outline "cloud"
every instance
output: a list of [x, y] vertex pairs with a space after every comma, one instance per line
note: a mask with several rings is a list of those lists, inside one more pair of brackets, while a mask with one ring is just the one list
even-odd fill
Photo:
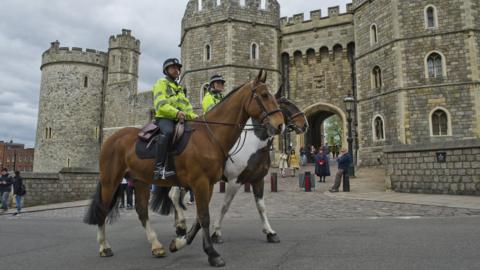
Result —
[[[41, 56], [53, 40], [59, 40], [62, 46], [89, 48], [107, 51], [109, 36], [120, 32], [122, 28], [132, 29], [133, 35], [141, 40], [142, 53], [140, 61], [140, 71], [139, 90], [148, 90], [162, 74], [161, 70], [163, 59], [171, 56], [180, 57], [179, 45], [181, 21], [188, 0], [139, 0], [135, 1], [125, 0], [85, 0], [81, 1], [65, 0], [0, 0], [0, 58], [3, 62], [0, 66], [0, 122], [3, 126], [0, 130], [0, 140], [12, 140], [34, 146], [41, 74], [40, 72]], [[291, 16], [305, 11], [307, 19], [310, 10], [323, 8], [323, 14], [327, 15], [327, 7], [339, 5], [345, 10], [345, 0], [327, 0], [317, 1], [279, 0], [282, 7], [282, 16]]]

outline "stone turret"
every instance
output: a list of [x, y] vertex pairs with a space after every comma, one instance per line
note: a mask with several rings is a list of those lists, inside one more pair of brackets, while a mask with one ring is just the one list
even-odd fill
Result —
[[115, 36], [111, 36], [109, 40], [108, 67], [107, 82], [104, 97], [104, 104], [103, 127], [104, 134], [103, 139], [105, 139], [117, 130], [123, 127], [134, 125], [135, 117], [133, 113], [136, 101], [136, 97], [138, 86], [138, 71], [140, 51], [140, 41], [131, 35], [131, 30], [123, 29], [121, 34]]
[[279, 64], [278, 59], [280, 30], [279, 26], [280, 6], [276, 0], [246, 0], [244, 6], [237, 0], [221, 0], [218, 6], [216, 0], [189, 0], [182, 22], [182, 35], [180, 45], [182, 49], [182, 61], [184, 66], [182, 83], [186, 85], [189, 90], [189, 96], [196, 108], [200, 107], [202, 96], [200, 89], [203, 83], [207, 82], [210, 76], [216, 73], [223, 75], [227, 82], [227, 89], [231, 89], [246, 82], [254, 77], [260, 68], [266, 69], [269, 73], [269, 85], [272, 91], [278, 87], [279, 79]]
[[98, 168], [97, 158], [100, 148], [99, 138], [101, 130], [102, 94], [104, 83], [104, 75], [107, 64], [107, 54], [96, 50], [88, 49], [60, 47], [60, 42], [56, 41], [51, 43], [51, 47], [43, 53], [41, 69], [42, 75], [40, 93], [39, 111], [36, 138], [34, 172], [57, 172], [66, 167], [80, 167], [94, 169]]

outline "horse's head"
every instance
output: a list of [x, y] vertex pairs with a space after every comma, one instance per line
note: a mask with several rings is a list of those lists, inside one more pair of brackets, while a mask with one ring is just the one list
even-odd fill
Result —
[[284, 131], [285, 127], [284, 117], [274, 96], [270, 93], [266, 84], [267, 73], [263, 70], [261, 70], [255, 80], [250, 84], [251, 88], [251, 96], [250, 101], [245, 104], [245, 109], [248, 115], [258, 120], [262, 124], [266, 126], [268, 135], [271, 136], [279, 134]]
[[284, 116], [284, 120], [287, 127], [288, 131], [294, 131], [298, 134], [302, 134], [302, 133], [306, 132], [309, 126], [307, 119], [304, 113], [293, 103], [285, 97], [282, 96], [282, 92], [280, 88], [275, 95], [275, 97], [282, 111]]

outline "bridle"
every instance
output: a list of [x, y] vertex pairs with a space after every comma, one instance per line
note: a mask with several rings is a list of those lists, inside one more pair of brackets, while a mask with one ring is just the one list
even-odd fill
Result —
[[[251, 103], [254, 99], [262, 110], [260, 124], [261, 122], [263, 127], [265, 120], [269, 120], [269, 117], [274, 114], [279, 112], [283, 114], [283, 111], [279, 108], [280, 109], [275, 109], [269, 112], [268, 111], [266, 107], [257, 93], [257, 89], [259, 85], [255, 85], [251, 90], [252, 94], [249, 101], [247, 108], [250, 107]], [[203, 123], [205, 124], [210, 135], [218, 146], [226, 159], [230, 159], [231, 162], [234, 163], [234, 161], [231, 157], [236, 154], [241, 150], [235, 150], [233, 155], [227, 154], [227, 153], [221, 144], [218, 140], [213, 132], [210, 127], [205, 114], [203, 116]], [[244, 128], [239, 125], [233, 124], [228, 124], [231, 125], [235, 125], [239, 127], [240, 128]], [[244, 146], [242, 144], [242, 146], [240, 149]]]
[[257, 92], [257, 88], [262, 84], [257, 84], [259, 85], [255, 85], [251, 91], [252, 91], [252, 95], [250, 99], [249, 103], [247, 107], [249, 107], [253, 99], [254, 100], [258, 103], [257, 104], [261, 109], [262, 110], [259, 121], [262, 124], [264, 124], [266, 120], [269, 120], [270, 116], [274, 114], [279, 112], [282, 113], [282, 111], [280, 108], [278, 109], [273, 110], [269, 112], [268, 111], [266, 107], [262, 101], [260, 96], [258, 96]]
[[[300, 117], [304, 117], [305, 119], [305, 113], [302, 111], [300, 111], [291, 115], [290, 114], [288, 110], [283, 110], [282, 108], [282, 112], [284, 116], [286, 119], [286, 125], [287, 131], [291, 132], [292, 131], [296, 131], [298, 128], [294, 125], [293, 121], [297, 118]], [[287, 103], [285, 98], [283, 96], [280, 100], [279, 98], [279, 103], [287, 104], [285, 103]]]

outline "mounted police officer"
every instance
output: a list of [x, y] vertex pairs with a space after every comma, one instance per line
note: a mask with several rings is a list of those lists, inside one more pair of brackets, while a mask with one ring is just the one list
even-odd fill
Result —
[[170, 58], [165, 61], [163, 65], [163, 72], [166, 76], [156, 82], [153, 88], [155, 115], [155, 124], [160, 127], [161, 133], [157, 137], [156, 160], [154, 174], [154, 180], [164, 179], [171, 176], [175, 175], [175, 171], [167, 171], [165, 162], [167, 157], [169, 147], [173, 134], [176, 121], [185, 120], [190, 120], [194, 119], [198, 116], [193, 112], [193, 108], [185, 94], [184, 88], [176, 82], [180, 75], [182, 66], [177, 58]]
[[223, 94], [225, 82], [224, 78], [220, 75], [215, 75], [211, 77], [209, 84], [209, 89], [207, 93], [205, 95], [203, 99], [202, 106], [203, 112], [205, 113], [207, 112], [217, 104], [222, 101], [224, 97]]

